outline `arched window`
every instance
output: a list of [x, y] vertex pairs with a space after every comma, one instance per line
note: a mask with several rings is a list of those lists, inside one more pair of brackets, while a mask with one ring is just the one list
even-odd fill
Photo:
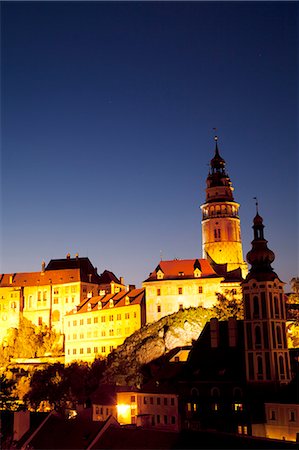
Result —
[[243, 393], [241, 388], [239, 387], [234, 387], [233, 390], [233, 398], [237, 400], [242, 398], [243, 397]]
[[257, 372], [258, 378], [261, 378], [263, 374], [263, 363], [262, 356], [258, 355], [257, 358]]
[[254, 318], [258, 318], [260, 316], [259, 303], [259, 298], [256, 296], [254, 296], [253, 299], [253, 316]]
[[255, 346], [257, 347], [261, 347], [262, 344], [261, 339], [261, 329], [259, 325], [258, 324], [255, 328]]
[[274, 311], [275, 317], [279, 317], [279, 308], [278, 297], [276, 296], [274, 296]]
[[58, 310], [54, 310], [52, 314], [52, 321], [54, 322], [58, 322], [60, 319], [60, 312]]
[[278, 324], [276, 327], [277, 341], [278, 347], [282, 348], [280, 347], [282, 347], [282, 335], [281, 328]]
[[220, 396], [220, 391], [218, 387], [213, 387], [211, 390], [211, 396], [214, 398], [219, 398]]
[[198, 397], [199, 395], [199, 393], [198, 389], [193, 387], [190, 392], [191, 396], [194, 397]]
[[284, 360], [282, 355], [280, 355], [279, 358], [279, 369], [281, 377], [282, 378], [284, 378], [285, 371], [284, 368]]

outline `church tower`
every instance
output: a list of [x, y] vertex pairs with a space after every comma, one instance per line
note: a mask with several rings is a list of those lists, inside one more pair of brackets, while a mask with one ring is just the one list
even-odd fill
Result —
[[225, 169], [225, 161], [219, 154], [217, 138], [215, 136], [215, 155], [211, 161], [209, 174], [207, 178], [206, 199], [205, 203], [201, 206], [202, 212], [202, 242], [203, 258], [207, 259], [217, 264], [227, 264], [227, 271], [231, 271], [240, 268], [244, 279], [248, 271], [246, 262], [243, 259], [243, 255], [240, 226], [240, 220], [238, 214], [239, 204], [234, 201], [232, 183]]
[[283, 290], [283, 283], [272, 269], [271, 264], [275, 260], [275, 255], [268, 247], [264, 235], [264, 230], [263, 220], [257, 212], [253, 222], [254, 238], [252, 242], [252, 248], [247, 255], [247, 260], [251, 268], [245, 280], [242, 284], [243, 288], [244, 312], [246, 373], [246, 377], [249, 382], [275, 382], [286, 383], [291, 380], [290, 362], [287, 344], [286, 327], [286, 308]]

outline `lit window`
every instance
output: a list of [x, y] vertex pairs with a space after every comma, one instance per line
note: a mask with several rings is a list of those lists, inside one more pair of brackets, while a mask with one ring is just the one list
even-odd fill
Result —
[[131, 403], [134, 403], [136, 401], [136, 397], [135, 396], [131, 396]]
[[91, 348], [88, 347], [87, 349], [87, 353], [91, 353]]
[[129, 319], [130, 316], [129, 313], [125, 313], [125, 319]]
[[183, 310], [183, 304], [179, 304], [179, 310]]
[[102, 337], [106, 336], [106, 334], [105, 330], [103, 330], [102, 329], [101, 334]]
[[87, 318], [87, 324], [91, 324], [91, 318]]
[[159, 287], [157, 290], [157, 296], [160, 296], [161, 294], [161, 290]]
[[113, 321], [114, 320], [113, 315], [110, 315], [109, 317], [109, 321]]
[[54, 297], [54, 302], [53, 300], [54, 304], [58, 304], [59, 300], [58, 297]]
[[83, 348], [80, 348], [80, 354], [83, 354]]
[[184, 288], [180, 287], [178, 289], [178, 294], [181, 295], [182, 295], [183, 291], [183, 289]]
[[75, 319], [73, 322], [73, 326], [77, 326], [77, 321]]
[[109, 336], [113, 336], [114, 335], [114, 331], [115, 330], [111, 329], [109, 331]]
[[203, 293], [203, 287], [201, 286], [198, 287], [198, 292], [199, 294]]
[[157, 305], [157, 312], [160, 313], [161, 311], [161, 305]]
[[98, 317], [94, 317], [94, 323], [98, 323]]
[[243, 411], [243, 404], [241, 403], [234, 403], [233, 406], [234, 411]]
[[84, 324], [84, 320], [82, 319], [80, 319], [80, 325], [83, 325]]
[[77, 353], [76, 349], [73, 349], [73, 354], [75, 355]]
[[94, 353], [97, 354], [98, 352], [98, 347], [96, 347], [98, 346], [94, 347]]
[[121, 314], [117, 314], [117, 320], [121, 320]]
[[106, 317], [104, 316], [101, 317], [101, 322], [105, 322]]
[[110, 352], [112, 352], [114, 348], [112, 347], [114, 346], [110, 346], [109, 348]]
[[106, 350], [105, 346], [102, 346], [101, 348], [101, 352], [104, 353], [106, 352]]

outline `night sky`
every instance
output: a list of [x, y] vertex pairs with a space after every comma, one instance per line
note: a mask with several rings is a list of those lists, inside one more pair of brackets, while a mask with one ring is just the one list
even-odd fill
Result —
[[277, 257], [272, 266], [285, 283], [298, 274], [298, 213], [297, 56], [298, 44], [296, 35], [298, 4], [291, 2], [119, 2], [1, 2], [2, 36], [1, 91], [2, 123], [2, 169], [1, 272], [39, 271], [43, 259], [64, 258], [66, 254], [88, 256], [100, 274], [105, 268], [139, 286], [161, 259], [201, 257], [201, 213], [199, 207], [204, 201], [208, 164], [214, 153], [214, 126], [217, 130], [220, 153], [227, 163], [226, 167], [235, 188], [235, 200], [239, 202], [244, 256], [251, 247], [253, 217], [256, 213], [253, 197], [258, 196], [260, 215], [264, 218], [265, 236]]

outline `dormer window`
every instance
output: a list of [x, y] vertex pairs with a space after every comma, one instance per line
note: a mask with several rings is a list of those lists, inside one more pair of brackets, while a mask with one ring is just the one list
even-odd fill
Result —
[[112, 298], [111, 300], [110, 298], [109, 305], [110, 308], [114, 306], [114, 302]]
[[129, 305], [130, 303], [130, 301], [129, 296], [126, 296], [125, 299], [125, 305]]
[[199, 278], [201, 276], [201, 272], [200, 269], [196, 268], [195, 268], [194, 272], [194, 276], [195, 278]]
[[164, 274], [162, 270], [160, 268], [157, 272], [157, 279], [163, 279], [164, 278]]
[[184, 276], [184, 272], [180, 272], [177, 274], [181, 277]]
[[102, 304], [100, 300], [98, 303], [98, 308], [99, 310], [102, 309]]
[[87, 308], [88, 311], [92, 310], [91, 309], [91, 303], [88, 303]]

